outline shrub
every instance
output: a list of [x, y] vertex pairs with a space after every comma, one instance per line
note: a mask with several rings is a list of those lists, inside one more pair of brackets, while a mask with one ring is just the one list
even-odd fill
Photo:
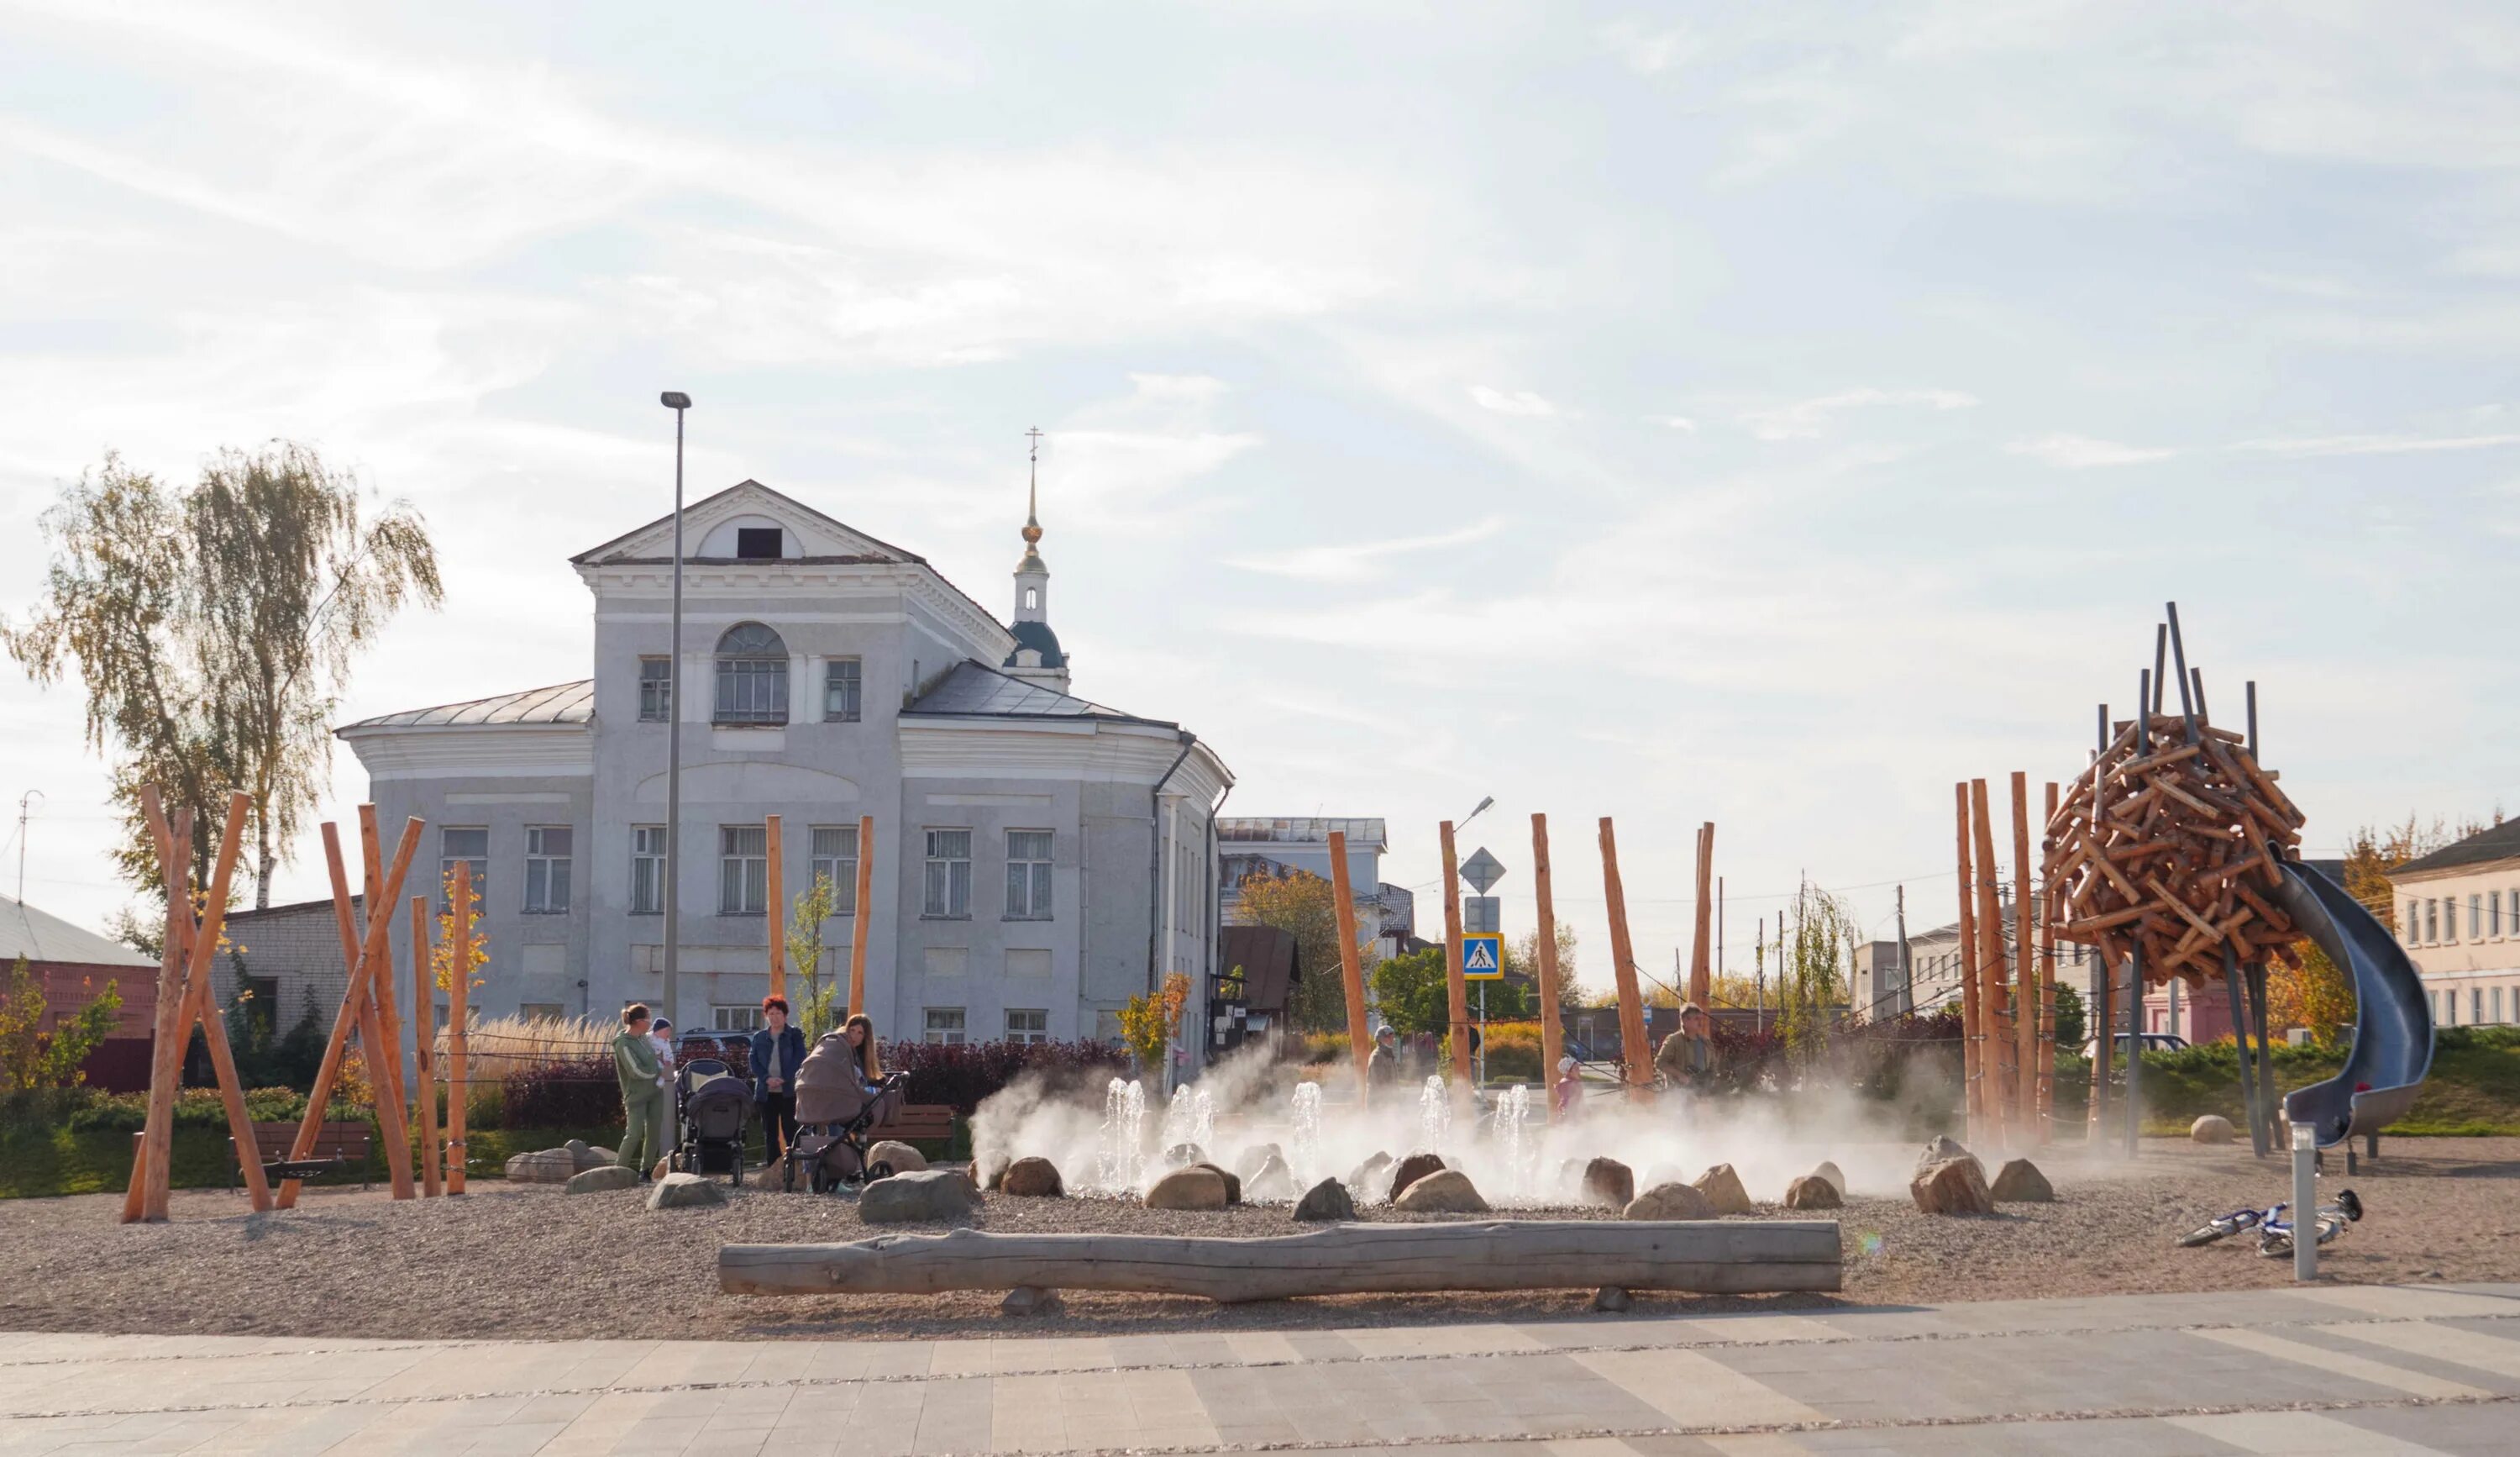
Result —
[[598, 1126], [621, 1122], [623, 1112], [620, 1082], [609, 1051], [601, 1057], [557, 1060], [514, 1073], [501, 1083], [500, 1126], [513, 1129]]
[[1307, 1066], [1316, 1066], [1346, 1061], [1352, 1056], [1349, 1037], [1344, 1030], [1335, 1032], [1318, 1031], [1303, 1033], [1297, 1048], [1298, 1061]]
[[909, 1072], [906, 1101], [915, 1104], [945, 1104], [968, 1118], [979, 1103], [1026, 1072], [1040, 1071], [1055, 1081], [1088, 1082], [1096, 1078], [1134, 1075], [1134, 1064], [1126, 1052], [1089, 1041], [1021, 1044], [1002, 1041], [938, 1044], [903, 1041], [883, 1044], [882, 1061], [886, 1070]]

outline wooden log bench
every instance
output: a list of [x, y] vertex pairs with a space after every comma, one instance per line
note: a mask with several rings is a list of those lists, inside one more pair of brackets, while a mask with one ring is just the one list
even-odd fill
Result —
[[942, 1235], [890, 1235], [849, 1244], [722, 1246], [717, 1268], [724, 1293], [761, 1295], [892, 1294], [1065, 1289], [1192, 1296], [1229, 1302], [1328, 1295], [1606, 1288], [1722, 1294], [1839, 1291], [1842, 1242], [1838, 1222], [1822, 1220], [1588, 1221], [1498, 1220], [1478, 1222], [1339, 1224], [1297, 1235], [1250, 1238], [1079, 1234], [1015, 1234], [959, 1230]]
[[[364, 1120], [324, 1120], [308, 1159], [291, 1159], [299, 1129], [295, 1122], [254, 1122], [252, 1126], [257, 1156], [269, 1183], [275, 1186], [283, 1180], [304, 1180], [354, 1166], [360, 1174], [363, 1189], [369, 1186], [369, 1166], [374, 1135], [373, 1126]], [[242, 1161], [238, 1162], [231, 1177], [241, 1187]], [[233, 1158], [237, 1153], [235, 1138], [229, 1140]]]
[[874, 1127], [868, 1135], [870, 1142], [887, 1139], [916, 1143], [923, 1141], [944, 1142], [951, 1139], [954, 1115], [951, 1105], [918, 1105], [904, 1104], [897, 1107], [892, 1116], [886, 1121]]

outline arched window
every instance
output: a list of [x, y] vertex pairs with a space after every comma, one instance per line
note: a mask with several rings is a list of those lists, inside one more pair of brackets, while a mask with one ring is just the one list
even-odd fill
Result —
[[784, 724], [788, 719], [788, 660], [784, 643], [776, 632], [760, 623], [738, 623], [721, 637], [716, 649], [714, 722], [740, 724]]

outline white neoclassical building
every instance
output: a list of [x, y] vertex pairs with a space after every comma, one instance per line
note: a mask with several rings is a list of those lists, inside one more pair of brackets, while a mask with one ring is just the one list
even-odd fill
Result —
[[[589, 679], [370, 718], [338, 729], [366, 768], [386, 834], [415, 814], [428, 826], [405, 896], [433, 889], [454, 860], [473, 861], [491, 953], [480, 1011], [609, 1014], [627, 1001], [661, 1001], [668, 715], [682, 718], [679, 1026], [749, 1027], [768, 985], [767, 944], [782, 914], [767, 903], [767, 816], [780, 815], [785, 888], [791, 900], [824, 872], [839, 890], [825, 964], [843, 979], [854, 917], [869, 917], [868, 1011], [885, 1036], [954, 1040], [1110, 1037], [1120, 1005], [1171, 970], [1191, 973], [1203, 990], [1218, 939], [1214, 811], [1233, 779], [1221, 757], [1182, 725], [1109, 708], [1071, 694], [1070, 661], [1050, 625], [1037, 512], [1027, 518], [1012, 624], [1003, 623], [923, 561], [748, 479], [687, 509], [684, 641], [670, 642], [671, 518], [649, 524], [571, 559], [594, 600], [594, 660]], [[852, 903], [859, 855], [873, 860], [870, 903]], [[667, 664], [680, 652], [684, 702], [671, 703]], [[873, 816], [873, 844], [859, 844], [859, 817]]]

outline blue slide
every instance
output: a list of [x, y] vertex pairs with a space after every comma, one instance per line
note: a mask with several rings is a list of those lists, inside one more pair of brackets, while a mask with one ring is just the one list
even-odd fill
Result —
[[2283, 1104], [2288, 1120], [2315, 1126], [2318, 1147], [2330, 1147], [2358, 1135], [2375, 1134], [2407, 1113], [2418, 1094], [2434, 1053], [2434, 1029], [2430, 1004], [2415, 969], [2394, 935], [2339, 885], [2306, 866], [2284, 863], [2284, 884], [2273, 898], [2299, 929], [2351, 976], [2357, 998], [2356, 1035], [2344, 1068], [2336, 1078], [2288, 1093]]

